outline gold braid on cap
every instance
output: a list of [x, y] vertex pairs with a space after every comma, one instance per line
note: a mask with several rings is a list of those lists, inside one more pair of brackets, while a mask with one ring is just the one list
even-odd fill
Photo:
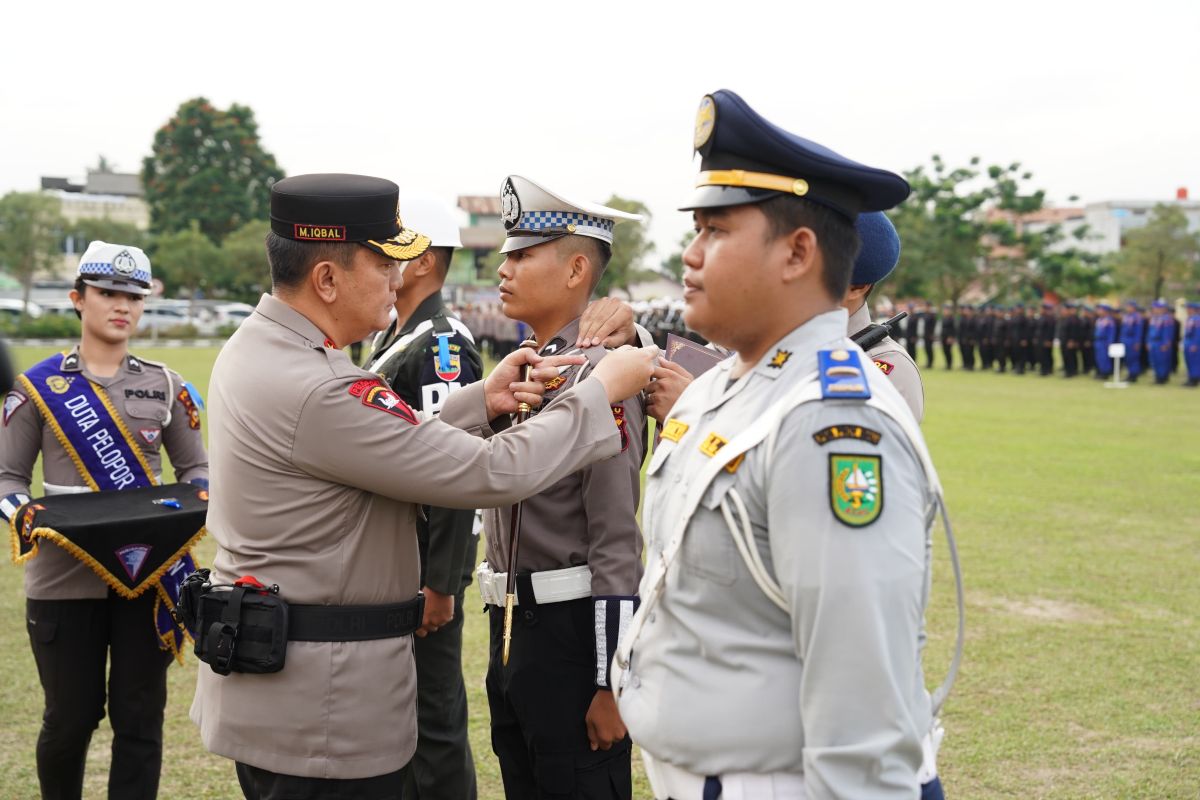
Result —
[[400, 218], [397, 216], [397, 223], [400, 228], [399, 233], [385, 241], [368, 240], [369, 244], [377, 248], [390, 258], [400, 261], [412, 260], [425, 252], [431, 245], [431, 241], [428, 237], [413, 230], [405, 228]]

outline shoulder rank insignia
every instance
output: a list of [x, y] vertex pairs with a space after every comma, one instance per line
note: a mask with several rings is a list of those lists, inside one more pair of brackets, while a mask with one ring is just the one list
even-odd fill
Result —
[[857, 424], [840, 424], [826, 427], [814, 433], [812, 438], [820, 445], [824, 445], [832, 441], [843, 439], [849, 439], [864, 440], [872, 444], [878, 444], [882, 437], [881, 433]]
[[566, 382], [566, 378], [561, 375], [559, 375], [543, 383], [544, 387], [547, 392], [554, 391], [561, 387]]
[[879, 359], [875, 359], [874, 363], [885, 375], [889, 375], [895, 368], [893, 364]]
[[708, 435], [699, 447], [700, 451], [707, 456], [711, 457], [715, 456], [724, 445], [727, 444], [728, 440], [714, 432]]
[[780, 369], [784, 366], [791, 356], [791, 351], [777, 349], [771, 360], [768, 362], [767, 366], [774, 369]]
[[830, 505], [835, 518], [850, 527], [863, 527], [875, 521], [881, 512], [883, 505], [882, 456], [831, 453], [829, 457], [830, 481]]
[[840, 349], [824, 350], [818, 352], [818, 367], [823, 399], [868, 399], [871, 395], [858, 353], [852, 350]]

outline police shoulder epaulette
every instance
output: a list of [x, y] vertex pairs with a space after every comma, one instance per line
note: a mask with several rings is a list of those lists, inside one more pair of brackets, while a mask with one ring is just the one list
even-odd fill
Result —
[[140, 372], [144, 366], [154, 367], [166, 371], [170, 368], [163, 362], [143, 358], [127, 353], [126, 364], [131, 371]]
[[838, 348], [818, 351], [818, 369], [823, 399], [867, 399], [871, 397], [867, 376], [863, 369], [860, 354], [856, 351]]

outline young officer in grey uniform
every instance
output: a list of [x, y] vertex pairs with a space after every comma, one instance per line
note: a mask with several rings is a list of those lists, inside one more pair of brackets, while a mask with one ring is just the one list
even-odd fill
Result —
[[[462, 668], [463, 601], [475, 567], [477, 548], [473, 510], [426, 506], [416, 522], [421, 562], [421, 585], [425, 601], [424, 618], [413, 647], [418, 679], [418, 746], [406, 772], [405, 797], [414, 800], [473, 800], [477, 796], [474, 762], [467, 733], [468, 707]], [[482, 378], [483, 364], [470, 330], [444, 307], [442, 289], [454, 250], [462, 246], [457, 222], [451, 210], [432, 197], [403, 195], [400, 208], [407, 224], [431, 239], [431, 248], [405, 265], [403, 285], [394, 305], [398, 319], [376, 337], [365, 369], [384, 376], [393, 390], [422, 417], [436, 416], [451, 393]]]
[[[611, 406], [612, 421], [621, 438], [621, 454], [570, 474], [522, 503], [516, 571], [517, 599], [508, 664], [503, 660], [504, 602], [510, 555], [511, 507], [490, 508], [484, 515], [487, 560], [479, 569], [480, 589], [490, 612], [490, 656], [487, 680], [493, 742], [508, 798], [631, 798], [631, 744], [612, 695], [608, 668], [619, 637], [637, 605], [636, 594], [642, 571], [642, 540], [636, 517], [646, 439], [645, 412], [640, 396]], [[502, 187], [503, 220], [509, 232], [501, 251], [508, 256], [498, 270], [504, 314], [532, 327], [542, 355], [578, 352], [579, 319], [610, 257], [615, 223], [641, 217], [596, 204], [571, 202], [515, 174]], [[566, 368], [546, 385], [545, 416], [610, 355], [604, 348], [591, 348], [585, 364]]]
[[[860, 240], [860, 248], [854, 264], [850, 287], [842, 303], [849, 313], [849, 334], [853, 336], [871, 324], [870, 311], [866, 301], [873, 286], [887, 277], [898, 265], [901, 243], [893, 224], [883, 212], [867, 212], [859, 215], [854, 224]], [[923, 385], [917, 364], [904, 348], [889, 336], [866, 351], [874, 363], [891, 381], [908, 405], [919, 423], [923, 418]]]
[[687, 326], [737, 353], [693, 382], [674, 406], [648, 470], [644, 518], [650, 548], [639, 608], [614, 658], [613, 676], [623, 718], [644, 752], [656, 797], [689, 800], [724, 798], [916, 798], [932, 707], [924, 685], [920, 643], [930, 575], [930, 522], [941, 493], [914, 417], [892, 384], [847, 337], [847, 312], [839, 306], [849, 284], [857, 241], [852, 222], [860, 212], [883, 210], [904, 201], [910, 188], [899, 176], [856, 163], [770, 124], [733, 93], [723, 90], [703, 98], [694, 141], [704, 160], [692, 200], [697, 236], [684, 253]]
[[[339, 346], [385, 327], [401, 281], [397, 261], [412, 260], [427, 249], [430, 240], [402, 226], [397, 215], [398, 187], [390, 181], [355, 175], [303, 175], [277, 182], [271, 191], [271, 231], [266, 242], [273, 287], [222, 350], [213, 369], [210, 412], [214, 483], [207, 527], [218, 545], [211, 575], [214, 585], [253, 575], [291, 606], [289, 628], [320, 628], [319, 635], [291, 636], [282, 670], [261, 674], [200, 668], [192, 714], [208, 750], [235, 760], [243, 792], [250, 798], [389, 798], [401, 794], [401, 768], [411, 759], [416, 743], [416, 678], [410, 634], [420, 626], [420, 579], [415, 526], [421, 504], [466, 508], [504, 505], [541, 490], [592, 461], [620, 453], [621, 439], [610, 406], [639, 392], [648, 379], [654, 354], [627, 348], [614, 353], [554, 406], [528, 424], [491, 438], [492, 426], [524, 402], [540, 402], [542, 383], [558, 373], [529, 351], [511, 355], [484, 380], [451, 394], [437, 419], [423, 420], [377, 376], [355, 366]], [[519, 379], [526, 363], [536, 366], [528, 382]]]
[[[4, 399], [0, 438], [0, 516], [6, 524], [30, 498], [31, 474], [40, 451], [46, 495], [91, 492], [94, 486], [127, 486], [131, 472], [117, 464], [123, 447], [156, 483], [161, 477], [161, 448], [166, 447], [178, 481], [206, 485], [208, 466], [195, 402], [181, 377], [164, 365], [129, 354], [128, 345], [140, 319], [151, 278], [150, 262], [139, 248], [97, 241], [91, 244], [80, 261], [71, 298], [82, 324], [81, 344], [26, 371]], [[36, 749], [39, 782], [44, 797], [80, 798], [89, 739], [106, 712], [106, 662], [110, 661], [107, 703], [114, 735], [108, 789], [110, 798], [155, 797], [159, 781], [167, 668], [172, 658], [155, 628], [156, 591], [146, 591], [133, 600], [121, 598], [83, 561], [62, 547], [43, 542], [25, 566], [24, 585], [30, 641], [45, 695], [45, 710]], [[101, 442], [113, 445], [100, 454], [88, 448]]]

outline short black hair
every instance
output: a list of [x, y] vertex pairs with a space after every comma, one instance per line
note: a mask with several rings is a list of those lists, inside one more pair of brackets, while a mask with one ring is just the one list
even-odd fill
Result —
[[445, 246], [431, 246], [427, 252], [431, 253], [435, 261], [435, 267], [438, 271], [439, 278], [444, 282], [447, 276], [453, 257], [454, 248]]
[[273, 287], [288, 289], [295, 289], [302, 283], [314, 265], [322, 261], [332, 261], [348, 268], [353, 263], [356, 249], [359, 245], [355, 243], [341, 242], [301, 242], [285, 238], [272, 232], [268, 232], [265, 242]]
[[859, 238], [852, 222], [841, 214], [827, 207], [801, 197], [779, 194], [758, 204], [767, 219], [771, 241], [800, 228], [809, 228], [814, 232], [824, 258], [823, 284], [831, 298], [840, 302], [848, 290], [855, 260], [860, 246]]
[[575, 234], [561, 237], [557, 244], [560, 257], [567, 258], [579, 252], [587, 257], [592, 268], [590, 277], [589, 296], [594, 292], [612, 256], [611, 244], [592, 237]]

